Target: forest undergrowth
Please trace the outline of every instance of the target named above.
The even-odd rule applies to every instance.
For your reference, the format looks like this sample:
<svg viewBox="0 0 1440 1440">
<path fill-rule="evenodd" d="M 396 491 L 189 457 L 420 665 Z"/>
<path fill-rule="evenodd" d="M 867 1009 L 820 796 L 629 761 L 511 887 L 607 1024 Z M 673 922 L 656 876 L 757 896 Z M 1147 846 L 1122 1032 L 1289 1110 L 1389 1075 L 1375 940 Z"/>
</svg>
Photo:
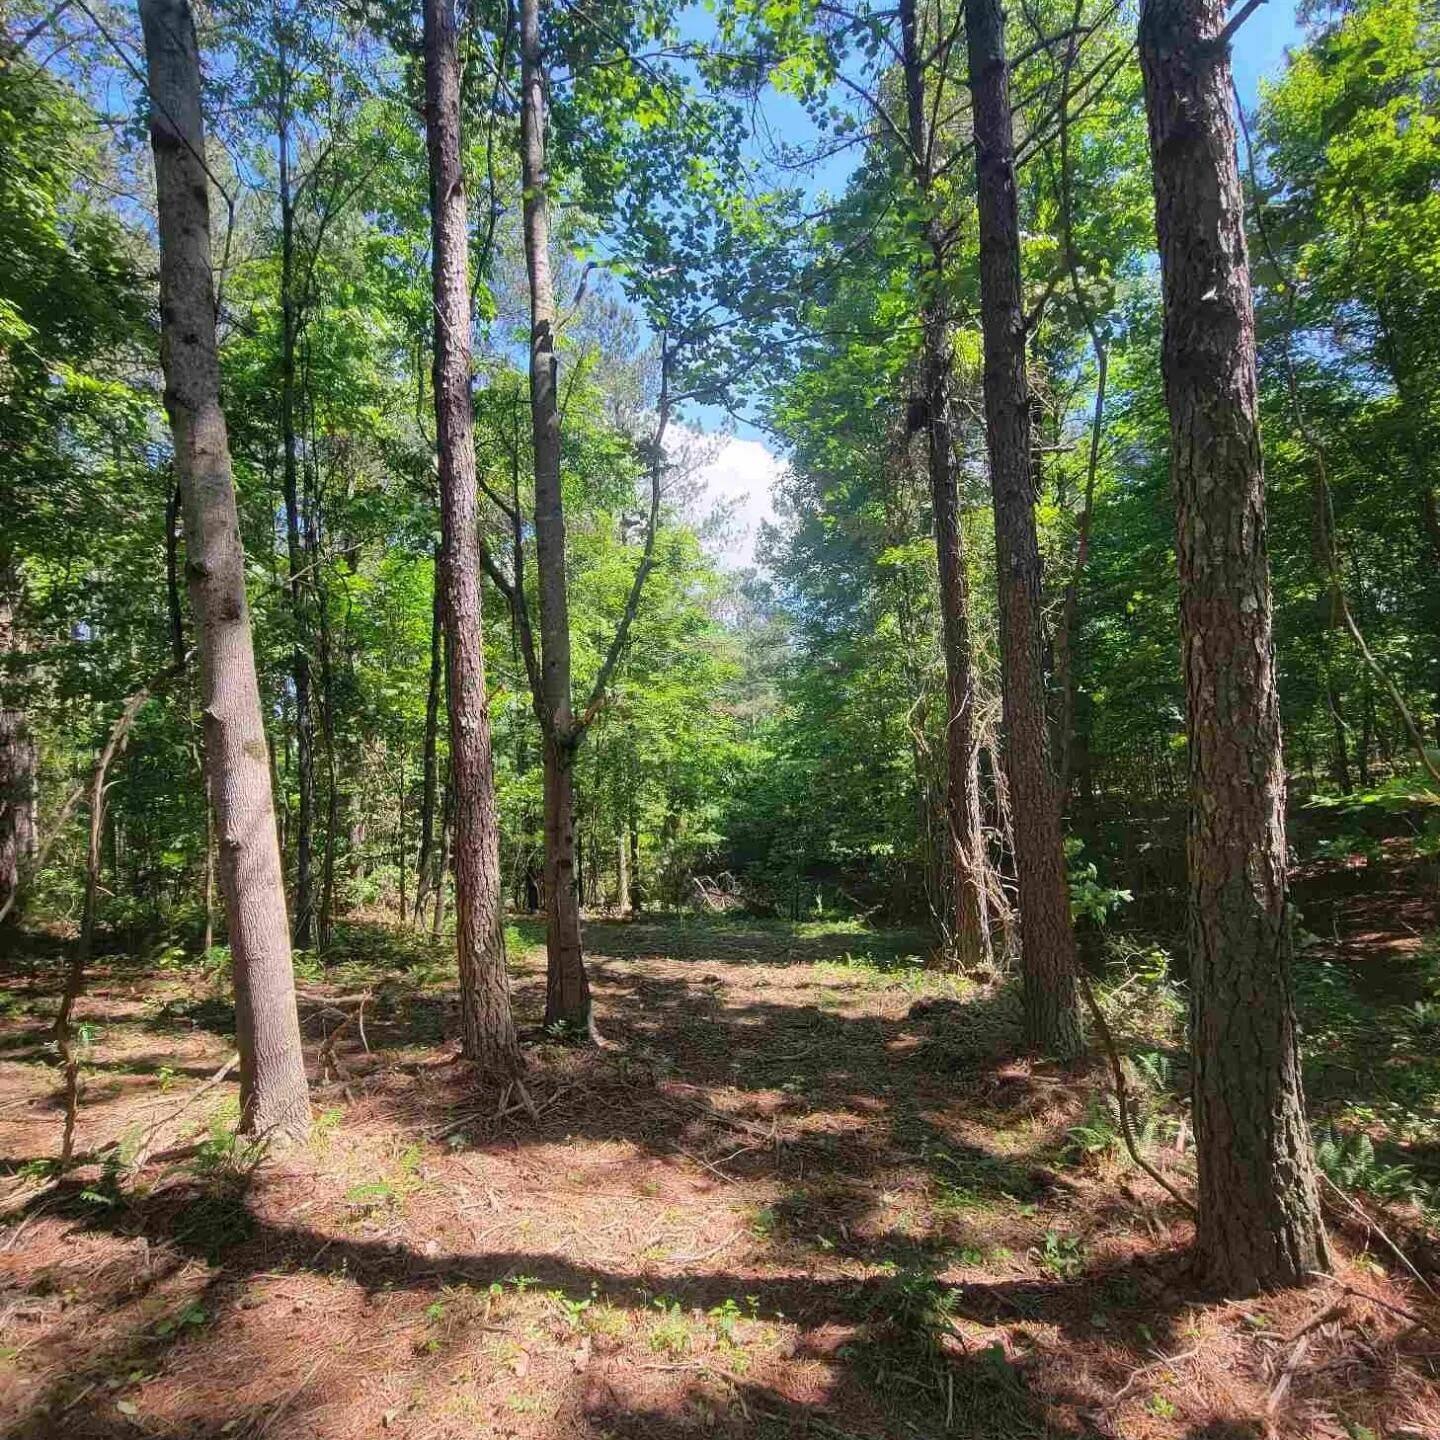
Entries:
<svg viewBox="0 0 1440 1440">
<path fill-rule="evenodd" d="M 573 1048 L 538 1030 L 545 982 L 539 928 L 523 921 L 509 935 L 533 1116 L 517 1096 L 482 1104 L 456 1054 L 451 952 L 372 914 L 344 926 L 330 967 L 300 966 L 300 1007 L 317 1122 L 306 1145 L 268 1156 L 234 1135 L 233 1014 L 222 971 L 173 953 L 101 955 L 84 1009 L 78 1169 L 51 1171 L 63 1101 L 47 1039 L 69 941 L 62 932 L 32 932 L 5 985 L 0 1101 L 9 1196 L 0 1246 L 0 1413 L 7 1436 L 465 1436 L 857 1436 L 1390 1437 L 1434 1435 L 1440 1419 L 1433 1258 L 1415 1238 L 1440 1186 L 1434 925 L 1433 887 L 1388 866 L 1386 885 L 1321 865 L 1299 888 L 1308 942 L 1298 970 L 1310 1102 L 1327 1184 L 1337 1274 L 1319 1287 L 1242 1302 L 1208 1304 L 1184 1279 L 1189 1217 L 1126 1160 L 1100 1057 L 1068 1067 L 1017 1059 L 1019 1000 L 1005 977 L 968 981 L 926 969 L 922 936 L 836 919 L 796 923 L 682 915 L 587 925 L 603 1051 Z M 1100 994 L 1130 1071 L 1136 1128 L 1150 1160 L 1184 1191 L 1191 1175 L 1183 1049 L 1184 992 L 1159 946 L 1112 938 L 1094 947 Z M 1400 1242 L 1419 1273 L 1406 1272 L 1385 1237 Z"/>
</svg>

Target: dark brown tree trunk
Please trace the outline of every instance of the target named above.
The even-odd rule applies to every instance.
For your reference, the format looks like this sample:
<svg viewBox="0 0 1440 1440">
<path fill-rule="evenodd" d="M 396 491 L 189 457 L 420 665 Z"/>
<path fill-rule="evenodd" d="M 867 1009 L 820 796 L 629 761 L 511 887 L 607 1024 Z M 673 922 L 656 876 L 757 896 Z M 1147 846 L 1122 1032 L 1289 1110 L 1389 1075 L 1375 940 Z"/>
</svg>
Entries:
<svg viewBox="0 0 1440 1440">
<path fill-rule="evenodd" d="M 1368 787 L 1371 782 L 1370 759 L 1374 725 L 1374 704 L 1373 693 L 1367 681 L 1365 688 L 1361 727 L 1356 759 L 1359 776 L 1362 786 Z"/>
<path fill-rule="evenodd" d="M 580 915 L 575 883 L 573 808 L 573 750 L 547 740 L 544 749 L 544 861 L 543 880 L 548 960 L 545 1026 L 563 1025 L 576 1034 L 587 1034 L 590 1010 L 590 993 L 581 950 Z"/>
<path fill-rule="evenodd" d="M 1346 725 L 1343 712 L 1341 696 L 1332 675 L 1327 672 L 1325 680 L 1327 708 L 1332 722 L 1332 777 L 1342 794 L 1350 794 L 1352 790 L 1349 761 Z"/>
<path fill-rule="evenodd" d="M 523 229 L 530 295 L 530 381 L 540 642 L 540 709 L 545 745 L 545 864 L 547 935 L 547 1026 L 562 1024 L 581 1034 L 589 1031 L 589 988 L 584 969 L 579 908 L 574 882 L 573 758 L 578 738 L 572 711 L 571 650 L 566 579 L 566 539 L 560 473 L 561 435 L 554 328 L 556 311 L 550 262 L 543 60 L 540 37 L 539 0 L 521 0 Z"/>
<path fill-rule="evenodd" d="M 451 771 L 454 798 L 453 841 L 463 1054 L 504 1081 L 514 1077 L 521 1063 L 511 1010 L 505 955 L 498 828 L 483 646 L 478 502 L 470 389 L 471 326 L 468 284 L 468 230 L 461 154 L 459 65 L 452 0 L 424 0 L 426 118 L 431 188 L 435 346 L 433 382 L 437 420 Z"/>
<path fill-rule="evenodd" d="M 212 797 L 212 785 L 209 769 L 204 768 L 204 779 L 206 821 L 205 826 L 205 855 L 203 888 L 204 894 L 204 922 L 203 945 L 204 952 L 208 955 L 215 943 L 215 824 Z"/>
<path fill-rule="evenodd" d="M 434 824 L 437 800 L 437 755 L 438 721 L 443 672 L 443 594 L 440 555 L 437 547 L 435 562 L 429 675 L 423 748 L 423 775 L 414 923 L 420 926 L 431 877 Z"/>
<path fill-rule="evenodd" d="M 309 1130 L 309 1107 L 295 996 L 283 882 L 245 587 L 245 570 L 220 390 L 212 271 L 208 181 L 200 100 L 200 68 L 193 21 L 187 0 L 140 0 L 149 75 L 151 137 L 155 158 L 160 248 L 161 353 L 184 512 L 188 579 L 197 639 L 206 762 L 210 773 L 219 839 L 219 867 L 234 965 L 241 1078 L 241 1127 L 245 1132 L 302 1136 Z"/>
<path fill-rule="evenodd" d="M 320 723 L 325 746 L 327 771 L 326 820 L 322 860 L 321 891 L 316 938 L 317 946 L 322 953 L 329 949 L 333 940 L 336 894 L 336 866 L 341 807 L 335 714 L 334 663 L 332 638 L 323 590 L 317 598 L 318 631 L 321 679 Z"/>
<path fill-rule="evenodd" d="M 628 906 L 631 914 L 638 917 L 643 907 L 643 889 L 641 878 L 639 855 L 639 831 L 637 819 L 632 805 L 628 818 L 628 844 L 629 854 L 628 877 Z"/>
<path fill-rule="evenodd" d="M 1082 587 L 1089 557 L 1101 444 L 1104 432 L 1108 371 L 1108 348 L 1080 277 L 1080 266 L 1074 237 L 1069 108 L 1073 97 L 1071 80 L 1081 39 L 1078 29 L 1068 42 L 1060 106 L 1059 125 L 1060 207 L 1064 257 L 1073 297 L 1084 319 L 1096 365 L 1096 387 L 1085 479 L 1077 525 L 1075 554 L 1054 639 L 1054 684 L 1057 700 L 1055 772 L 1062 815 L 1068 812 L 1074 743 L 1075 683 L 1073 653 Z M 1077 0 L 1072 23 L 1077 28 L 1082 17 L 1083 0 Z"/>
<path fill-rule="evenodd" d="M 975 693 L 971 661 L 968 584 L 953 447 L 951 392 L 954 361 L 951 344 L 946 269 L 946 231 L 933 191 L 932 143 L 925 105 L 924 57 L 914 0 L 901 0 L 900 11 L 912 177 L 927 212 L 920 275 L 922 340 L 921 395 L 938 562 L 947 696 L 946 759 L 950 886 L 949 947 L 959 968 L 971 969 L 991 960 L 991 940 L 984 896 L 982 838 L 976 774 Z M 941 50 L 942 63 L 949 63 L 949 46 Z"/>
<path fill-rule="evenodd" d="M 11 912 L 18 907 L 21 885 L 36 853 L 37 753 L 21 691 L 21 678 L 17 668 L 23 653 L 16 614 L 23 590 L 19 569 L 11 556 L 0 561 L 0 757 L 0 906 Z"/>
<path fill-rule="evenodd" d="M 1140 45 L 1153 165 L 1164 302 L 1163 360 L 1175 491 L 1190 785 L 1189 863 L 1192 984 L 1193 1111 L 1199 1176 L 1196 1248 L 1202 1281 L 1233 1295 L 1300 1283 L 1329 1268 L 1303 1100 L 1292 991 L 1290 928 L 1286 902 L 1285 785 L 1274 664 L 1252 301 L 1233 119 L 1228 48 L 1217 42 L 1226 20 L 1223 0 L 1147 0 L 1141 14 Z"/>
<path fill-rule="evenodd" d="M 398 913 L 402 923 L 408 911 L 406 892 L 407 860 L 405 834 L 405 826 L 407 787 L 407 778 L 403 751 L 400 758 L 397 788 L 398 810 L 396 832 L 395 857 L 397 866 L 398 888 Z"/>
<path fill-rule="evenodd" d="M 298 803 L 296 815 L 293 929 L 294 945 L 309 948 L 314 938 L 313 876 L 314 776 L 314 731 L 308 630 L 305 527 L 298 480 L 297 365 L 299 318 L 295 284 L 294 195 L 291 181 L 289 74 L 285 38 L 277 10 L 275 37 L 279 78 L 276 103 L 276 127 L 281 235 L 280 301 L 281 315 L 280 419 L 283 460 L 283 490 L 286 516 L 288 592 L 294 636 L 291 660 L 295 710 Z"/>
<path fill-rule="evenodd" d="M 447 778 L 441 826 L 441 844 L 436 866 L 434 885 L 435 894 L 432 937 L 438 940 L 443 933 L 447 887 L 449 883 L 451 867 L 450 863 L 452 842 L 453 789 Z"/>
<path fill-rule="evenodd" d="M 986 428 L 995 519 L 1004 724 L 1004 763 L 1011 793 L 1019 900 L 1026 1037 L 1030 1046 L 1044 1053 L 1068 1057 L 1080 1051 L 1082 1039 L 1059 795 L 1051 763 L 1043 662 L 1044 646 L 1040 562 L 1034 509 L 1038 488 L 1025 357 L 1026 340 L 1008 67 L 1001 0 L 965 0 L 976 163 Z"/>
</svg>

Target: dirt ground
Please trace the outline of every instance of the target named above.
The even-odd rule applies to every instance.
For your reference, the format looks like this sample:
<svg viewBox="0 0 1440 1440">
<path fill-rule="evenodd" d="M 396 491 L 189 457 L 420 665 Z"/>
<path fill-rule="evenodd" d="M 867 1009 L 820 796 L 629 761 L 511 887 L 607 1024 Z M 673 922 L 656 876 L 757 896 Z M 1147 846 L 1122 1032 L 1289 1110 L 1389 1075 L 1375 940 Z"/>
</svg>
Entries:
<svg viewBox="0 0 1440 1440">
<path fill-rule="evenodd" d="M 1208 1303 L 1185 1282 L 1185 1213 L 1084 1128 L 1103 1105 L 1103 1066 L 1064 1070 L 1016 1061 L 1013 992 L 924 972 L 916 936 L 841 926 L 675 920 L 587 925 L 599 1025 L 614 1047 L 598 1054 L 530 1038 L 528 1091 L 539 1114 L 476 1089 L 454 1056 L 455 1017 L 445 956 L 400 929 L 356 922 L 345 929 L 343 962 L 301 983 L 317 1127 L 309 1145 L 258 1164 L 226 1136 L 236 1108 L 234 1073 L 217 1082 L 233 1021 L 222 979 L 167 955 L 101 963 L 81 1010 L 87 1061 L 77 1147 L 96 1159 L 56 1185 L 42 1163 L 57 1153 L 63 1094 L 48 1039 L 65 944 L 42 937 L 5 974 L 0 1103 L 7 1200 L 0 1236 L 0 1424 L 8 1437 L 557 1437 L 1184 1437 L 1188 1439 L 1440 1437 L 1440 1307 L 1362 1225 L 1336 1231 L 1337 1279 L 1252 1303 Z M 533 1028 L 543 1003 L 543 958 L 528 930 L 511 933 L 519 1015 Z M 1184 1184 L 1188 1159 L 1169 1133 L 1156 1152 Z"/>
</svg>

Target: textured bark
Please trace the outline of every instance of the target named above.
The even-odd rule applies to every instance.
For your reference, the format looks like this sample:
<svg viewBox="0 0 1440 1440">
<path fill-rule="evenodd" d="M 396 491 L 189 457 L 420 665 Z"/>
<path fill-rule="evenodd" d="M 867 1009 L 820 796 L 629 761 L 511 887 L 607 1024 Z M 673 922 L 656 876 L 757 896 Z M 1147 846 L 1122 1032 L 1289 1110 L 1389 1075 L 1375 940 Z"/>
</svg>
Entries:
<svg viewBox="0 0 1440 1440">
<path fill-rule="evenodd" d="M 289 74 L 283 29 L 277 14 L 275 35 L 279 78 L 276 101 L 276 132 L 281 230 L 280 303 L 281 315 L 280 417 L 288 565 L 287 590 L 294 633 L 291 660 L 295 710 L 298 805 L 296 811 L 293 934 L 296 947 L 310 947 L 314 938 L 313 865 L 314 793 L 314 725 L 308 627 L 304 523 L 299 490 L 299 445 L 296 412 L 299 309 L 295 288 L 294 196 L 291 178 Z"/>
<path fill-rule="evenodd" d="M 38 755 L 19 690 L 19 676 L 15 671 L 23 651 L 15 618 L 21 594 L 21 580 L 16 564 L 9 557 L 0 563 L 0 665 L 6 667 L 0 673 L 0 909 L 15 910 L 26 873 L 30 868 L 37 848 L 36 816 Z"/>
<path fill-rule="evenodd" d="M 1187 717 L 1190 795 L 1189 862 L 1194 1124 L 1198 1167 L 1197 1257 L 1202 1280 L 1233 1295 L 1300 1283 L 1328 1265 L 1304 1110 L 1293 1003 L 1285 866 L 1284 776 L 1274 662 L 1262 465 L 1257 409 L 1254 320 L 1230 94 L 1229 52 L 1215 42 L 1226 21 L 1223 0 L 1147 0 L 1141 16 L 1140 43 L 1154 175 L 1164 306 L 1163 368 L 1170 421 Z"/>
<path fill-rule="evenodd" d="M 203 887 L 204 899 L 204 917 L 203 950 L 207 957 L 215 942 L 215 902 L 216 898 L 215 825 L 211 778 L 202 758 L 201 764 L 204 771 L 205 805 L 205 857 Z"/>
<path fill-rule="evenodd" d="M 245 587 L 245 570 L 220 388 L 215 329 L 208 181 L 200 103 L 200 72 L 194 25 L 187 0 L 140 0 L 147 58 L 160 242 L 161 355 L 185 522 L 188 583 L 196 630 L 206 760 L 216 815 L 220 880 L 234 965 L 243 1132 L 299 1136 L 308 1132 L 310 1116 L 295 997 L 284 889 Z"/>
<path fill-rule="evenodd" d="M 643 908 L 643 890 L 640 867 L 638 819 L 632 806 L 627 818 L 629 859 L 628 872 L 628 902 L 629 910 L 632 915 L 638 916 Z"/>
<path fill-rule="evenodd" d="M 1000 0 L 965 0 L 976 164 L 986 429 L 994 509 L 1002 671 L 1005 767 L 1011 794 L 1019 901 L 1026 1038 L 1031 1047 L 1048 1054 L 1073 1056 L 1082 1040 L 1059 795 L 1051 764 L 1044 675 L 1041 573 L 1034 509 L 1038 486 L 1025 359 L 1025 329 L 1008 67 L 1004 44 L 1004 15 Z"/>
<path fill-rule="evenodd" d="M 1327 705 L 1332 721 L 1332 777 L 1342 794 L 1350 794 L 1353 789 L 1350 772 L 1346 722 L 1344 717 L 1341 695 L 1331 673 L 1327 671 L 1325 680 Z"/>
<path fill-rule="evenodd" d="M 432 876 L 432 855 L 437 794 L 437 746 L 439 709 L 443 675 L 443 591 L 441 558 L 437 547 L 435 559 L 429 682 L 427 696 L 422 766 L 423 775 L 419 846 L 417 856 L 417 881 L 414 908 L 414 923 L 420 926 Z"/>
<path fill-rule="evenodd" d="M 584 972 L 579 906 L 574 884 L 572 768 L 574 747 L 578 740 L 572 713 L 571 651 L 566 578 L 566 539 L 560 475 L 561 427 L 558 398 L 553 277 L 550 269 L 543 60 L 540 41 L 539 0 L 521 0 L 523 228 L 530 296 L 530 391 L 534 477 L 534 512 L 540 640 L 540 712 L 545 735 L 545 857 L 547 956 L 547 1026 L 562 1023 L 583 1034 L 589 1027 L 589 988 Z"/>
<path fill-rule="evenodd" d="M 1072 658 L 1082 588 L 1089 557 L 1101 445 L 1104 433 L 1108 370 L 1108 348 L 1080 277 L 1080 266 L 1074 237 L 1069 106 L 1073 98 L 1072 80 L 1081 38 L 1077 30 L 1083 14 L 1083 0 L 1077 0 L 1072 19 L 1073 34 L 1068 42 L 1058 121 L 1060 204 L 1062 243 L 1072 296 L 1086 326 L 1096 366 L 1096 387 L 1086 473 L 1077 525 L 1074 560 L 1053 642 L 1054 671 L 1053 680 L 1057 698 L 1055 771 L 1062 816 L 1070 803 L 1076 689 Z"/>
<path fill-rule="evenodd" d="M 582 955 L 579 905 L 575 881 L 573 778 L 573 750 L 547 738 L 544 750 L 544 849 L 543 882 L 548 957 L 545 1026 L 563 1025 L 581 1036 L 589 1030 L 590 992 Z"/>
<path fill-rule="evenodd" d="M 322 588 L 316 605 L 317 635 L 320 665 L 320 724 L 324 742 L 327 769 L 326 816 L 322 858 L 320 900 L 316 930 L 316 944 L 321 953 L 328 951 L 332 943 L 335 906 L 337 850 L 341 812 L 341 798 L 335 717 L 335 672 L 333 639 L 328 618 L 327 602 Z M 311 567 L 318 566 L 318 548 L 312 531 L 312 542 L 308 550 Z"/>
<path fill-rule="evenodd" d="M 503 909 L 493 765 L 483 649 L 478 502 L 470 389 L 471 357 L 467 219 L 461 155 L 459 73 L 455 24 L 451 0 L 424 0 L 426 116 L 431 188 L 435 346 L 433 382 L 437 420 L 441 521 L 441 557 L 448 689 L 457 947 L 459 958 L 463 1054 L 500 1078 L 514 1076 L 521 1064 L 511 1009 L 504 948 Z"/>
<path fill-rule="evenodd" d="M 928 465 L 938 562 L 947 695 L 946 756 L 946 810 L 950 866 L 949 940 L 955 963 L 966 970 L 991 960 L 991 942 L 984 898 L 982 840 L 976 764 L 975 691 L 971 662 L 968 588 L 953 447 L 951 389 L 954 364 L 947 301 L 945 228 L 933 194 L 932 149 L 925 105 L 924 65 L 914 0 L 901 0 L 900 12 L 912 177 L 927 212 L 920 280 L 922 336 L 921 385 Z"/>
</svg>

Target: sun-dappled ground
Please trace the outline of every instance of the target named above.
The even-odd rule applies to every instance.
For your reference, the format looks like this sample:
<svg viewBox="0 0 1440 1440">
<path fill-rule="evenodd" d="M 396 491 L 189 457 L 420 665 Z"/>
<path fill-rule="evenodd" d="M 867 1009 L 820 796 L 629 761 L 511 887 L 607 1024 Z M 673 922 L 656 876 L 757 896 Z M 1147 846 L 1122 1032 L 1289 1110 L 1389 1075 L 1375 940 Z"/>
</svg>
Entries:
<svg viewBox="0 0 1440 1440">
<path fill-rule="evenodd" d="M 477 1092 L 455 1055 L 450 957 L 399 927 L 352 922 L 331 968 L 305 967 L 301 999 L 317 1124 L 309 1145 L 258 1162 L 227 1135 L 236 1110 L 234 1074 L 213 1080 L 230 1055 L 231 1014 L 222 977 L 171 954 L 105 958 L 82 1005 L 87 1066 L 77 1140 L 92 1161 L 57 1182 L 43 1163 L 57 1152 L 62 1091 L 47 1038 L 65 946 L 41 935 L 7 967 L 0 1110 L 9 1195 L 0 1242 L 0 1421 L 7 1436 L 306 1437 L 897 1436 L 1354 1437 L 1440 1434 L 1440 1308 L 1361 1222 L 1337 1232 L 1338 1280 L 1244 1304 L 1207 1302 L 1185 1283 L 1185 1213 L 1121 1159 L 1099 1059 L 1071 1070 L 1017 1060 L 1013 990 L 929 973 L 918 936 L 848 925 L 678 919 L 588 925 L 602 1053 L 528 1037 L 530 1113 L 516 1098 Z M 1137 961 L 1106 1002 L 1135 1063 L 1144 1132 L 1155 1159 L 1188 1184 L 1185 1132 L 1172 1099 L 1183 1060 L 1167 1040 L 1176 1001 Z M 543 1003 L 543 959 L 529 926 L 510 931 L 519 1016 L 533 1027 Z M 1337 1073 L 1358 1037 L 1343 1034 L 1315 1077 L 1322 1104 Z"/>
</svg>

